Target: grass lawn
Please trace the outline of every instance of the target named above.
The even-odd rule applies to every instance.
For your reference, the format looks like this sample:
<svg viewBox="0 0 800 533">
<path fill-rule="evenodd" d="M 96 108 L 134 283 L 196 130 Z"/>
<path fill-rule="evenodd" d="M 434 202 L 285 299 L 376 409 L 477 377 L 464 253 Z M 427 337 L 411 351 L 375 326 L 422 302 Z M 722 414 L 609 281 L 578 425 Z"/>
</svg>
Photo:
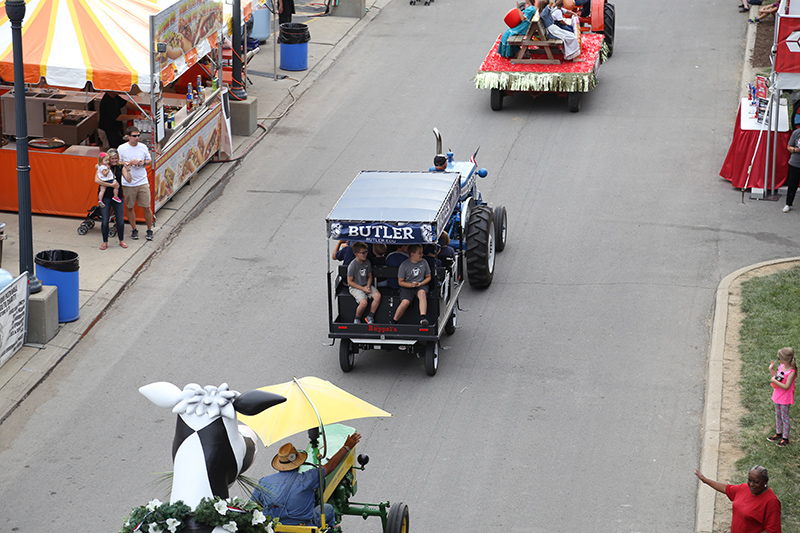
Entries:
<svg viewBox="0 0 800 533">
<path fill-rule="evenodd" d="M 737 464 L 737 480 L 730 483 L 746 482 L 748 469 L 758 463 L 769 470 L 769 485 L 781 501 L 783 533 L 800 533 L 800 404 L 790 408 L 791 427 L 790 444 L 782 449 L 765 438 L 775 433 L 774 405 L 771 399 L 770 373 L 768 367 L 771 360 L 777 361 L 777 349 L 786 346 L 793 347 L 800 356 L 800 267 L 766 276 L 753 278 L 742 284 L 742 309 L 744 316 L 740 332 L 741 372 L 741 400 L 746 413 L 740 420 L 742 449 L 745 455 Z M 796 401 L 800 403 L 800 398 L 796 393 Z"/>
</svg>

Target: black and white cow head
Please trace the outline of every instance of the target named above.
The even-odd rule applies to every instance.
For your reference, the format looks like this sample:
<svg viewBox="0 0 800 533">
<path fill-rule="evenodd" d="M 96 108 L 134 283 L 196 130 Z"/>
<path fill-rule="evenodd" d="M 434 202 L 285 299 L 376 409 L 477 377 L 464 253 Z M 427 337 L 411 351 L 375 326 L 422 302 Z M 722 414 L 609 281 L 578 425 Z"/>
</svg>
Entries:
<svg viewBox="0 0 800 533">
<path fill-rule="evenodd" d="M 250 428 L 238 424 L 236 412 L 251 416 L 287 400 L 282 396 L 257 390 L 242 393 L 229 390 L 228 385 L 202 387 L 196 384 L 189 384 L 182 390 L 169 382 L 157 382 L 142 387 L 138 390 L 152 402 L 160 407 L 169 408 L 178 415 L 172 451 L 174 467 L 172 488 L 170 502 L 181 500 L 194 509 L 204 497 L 218 496 L 225 498 L 229 497 L 229 489 L 239 475 L 252 465 L 257 438 Z"/>
</svg>

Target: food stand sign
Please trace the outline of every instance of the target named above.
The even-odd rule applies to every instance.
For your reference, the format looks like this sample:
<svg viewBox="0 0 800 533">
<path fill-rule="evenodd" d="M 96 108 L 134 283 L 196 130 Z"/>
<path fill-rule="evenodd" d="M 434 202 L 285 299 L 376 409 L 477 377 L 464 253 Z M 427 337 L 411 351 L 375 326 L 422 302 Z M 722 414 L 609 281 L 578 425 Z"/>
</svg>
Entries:
<svg viewBox="0 0 800 533">
<path fill-rule="evenodd" d="M 4 363 L 21 348 L 24 343 L 27 330 L 28 279 L 27 272 L 17 277 L 14 281 L 0 292 L 0 366 Z"/>
<path fill-rule="evenodd" d="M 155 209 L 158 210 L 176 192 L 219 150 L 222 131 L 222 120 L 221 105 L 218 105 L 188 130 L 181 140 L 170 147 L 158 158 L 155 173 Z"/>
<path fill-rule="evenodd" d="M 164 51 L 155 54 L 155 70 L 160 73 L 162 82 L 167 85 L 185 72 L 194 64 L 208 53 L 216 43 L 216 36 L 223 23 L 223 5 L 221 0 L 182 0 L 156 14 L 153 18 L 156 43 L 164 43 L 166 47 Z"/>
</svg>

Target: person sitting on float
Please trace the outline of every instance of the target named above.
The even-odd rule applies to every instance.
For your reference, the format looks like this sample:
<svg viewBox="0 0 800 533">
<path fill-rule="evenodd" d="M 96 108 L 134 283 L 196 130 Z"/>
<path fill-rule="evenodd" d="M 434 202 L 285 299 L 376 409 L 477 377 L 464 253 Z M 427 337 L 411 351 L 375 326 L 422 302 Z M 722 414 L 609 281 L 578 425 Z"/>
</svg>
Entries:
<svg viewBox="0 0 800 533">
<path fill-rule="evenodd" d="M 558 39 L 562 40 L 564 49 L 564 59 L 568 61 L 578 58 L 580 54 L 580 45 L 578 39 L 578 31 L 571 31 L 565 30 L 557 25 L 555 22 L 563 20 L 563 13 L 561 9 L 562 4 L 562 0 L 539 0 L 540 19 L 550 39 Z"/>
<path fill-rule="evenodd" d="M 509 58 L 515 56 L 519 50 L 519 46 L 509 45 L 507 41 L 511 35 L 525 35 L 530 27 L 530 24 L 536 11 L 536 6 L 533 4 L 534 0 L 525 0 L 524 9 L 521 9 L 519 5 L 515 5 L 520 22 L 513 27 L 511 27 L 503 33 L 498 49 L 498 54 L 503 57 Z M 507 20 L 513 12 L 513 11 L 507 15 Z"/>
</svg>

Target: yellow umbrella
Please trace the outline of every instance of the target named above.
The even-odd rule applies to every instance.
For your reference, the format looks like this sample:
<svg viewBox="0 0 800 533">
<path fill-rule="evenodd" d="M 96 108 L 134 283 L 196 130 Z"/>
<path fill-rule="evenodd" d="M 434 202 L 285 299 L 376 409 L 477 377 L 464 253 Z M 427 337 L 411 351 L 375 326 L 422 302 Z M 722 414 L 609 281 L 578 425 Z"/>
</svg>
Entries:
<svg viewBox="0 0 800 533">
<path fill-rule="evenodd" d="M 287 397 L 286 401 L 254 416 L 239 415 L 239 420 L 255 431 L 267 447 L 280 440 L 295 434 L 314 428 L 321 428 L 324 436 L 324 425 L 354 419 L 370 417 L 391 417 L 391 414 L 358 398 L 327 381 L 314 377 L 306 377 L 298 379 L 294 377 L 292 381 L 258 389 Z"/>
</svg>

